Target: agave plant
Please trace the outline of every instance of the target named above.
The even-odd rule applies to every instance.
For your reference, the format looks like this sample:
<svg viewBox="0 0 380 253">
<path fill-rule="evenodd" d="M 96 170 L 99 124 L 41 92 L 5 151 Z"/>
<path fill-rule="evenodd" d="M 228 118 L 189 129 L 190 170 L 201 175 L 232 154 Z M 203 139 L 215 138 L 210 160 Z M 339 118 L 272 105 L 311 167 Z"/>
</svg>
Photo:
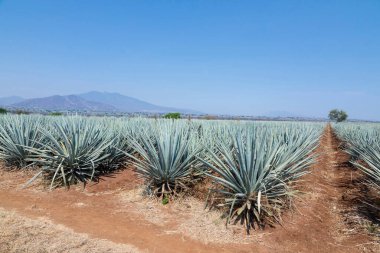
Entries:
<svg viewBox="0 0 380 253">
<path fill-rule="evenodd" d="M 139 134 L 139 138 L 130 137 L 130 145 L 133 152 L 126 152 L 126 155 L 131 158 L 133 164 L 138 172 L 146 182 L 149 190 L 155 195 L 163 197 L 167 195 L 178 195 L 180 191 L 187 190 L 190 184 L 195 183 L 192 181 L 197 171 L 197 161 L 196 156 L 201 150 L 192 146 L 191 135 L 188 128 L 179 126 L 172 122 L 169 124 L 161 124 L 149 131 L 144 131 Z"/>
<path fill-rule="evenodd" d="M 376 124 L 359 125 L 355 124 L 341 124 L 335 126 L 335 129 L 339 138 L 340 138 L 346 142 L 345 150 L 351 157 L 351 163 L 356 167 L 361 170 L 369 177 L 368 181 L 380 194 L 380 144 L 379 146 L 380 138 L 380 127 Z"/>
<path fill-rule="evenodd" d="M 128 125 L 123 122 L 117 121 L 109 121 L 103 126 L 109 133 L 110 137 L 113 141 L 112 144 L 107 147 L 103 152 L 108 155 L 106 159 L 102 162 L 101 168 L 103 169 L 104 173 L 118 169 L 125 163 L 126 157 L 123 151 L 124 150 L 130 151 L 128 135 L 123 133 L 126 131 L 129 131 Z"/>
<path fill-rule="evenodd" d="M 266 131 L 258 131 L 256 134 L 245 130 L 243 133 L 239 131 L 230 137 L 232 141 L 231 145 L 224 141 L 219 141 L 215 151 L 210 150 L 208 160 L 202 159 L 203 163 L 210 169 L 208 176 L 213 179 L 215 187 L 210 190 L 210 194 L 208 198 L 212 203 L 217 202 L 219 207 L 227 207 L 227 217 L 226 226 L 234 216 L 237 223 L 239 221 L 246 226 L 247 234 L 251 228 L 263 226 L 262 218 L 266 215 L 268 223 L 280 222 L 280 209 L 285 202 L 294 192 L 289 186 L 289 182 L 296 180 L 300 177 L 305 174 L 305 169 L 313 162 L 315 157 L 310 154 L 316 145 L 317 139 L 314 134 L 308 138 L 295 138 L 292 142 L 288 143 L 281 141 L 277 138 Z"/>
<path fill-rule="evenodd" d="M 119 169 L 124 163 L 126 159 L 126 157 L 123 151 L 124 150 L 130 150 L 129 143 L 129 141 L 127 137 L 121 134 L 111 134 L 113 140 L 111 144 L 106 148 L 103 151 L 104 155 L 106 155 L 106 159 L 102 162 L 101 169 L 102 169 L 104 173 L 113 171 Z"/>
<path fill-rule="evenodd" d="M 81 182 L 85 183 L 89 180 L 94 180 L 99 174 L 98 166 L 102 164 L 110 154 L 104 152 L 113 142 L 106 131 L 98 125 L 91 121 L 87 121 L 73 117 L 59 122 L 54 122 L 53 126 L 55 131 L 43 129 L 41 129 L 41 133 L 45 139 L 46 144 L 41 144 L 41 148 L 27 148 L 33 155 L 27 160 L 34 162 L 42 167 L 42 171 L 30 180 L 31 183 L 38 175 L 43 174 L 51 180 L 50 189 L 62 184 L 67 187 L 74 183 Z"/>
<path fill-rule="evenodd" d="M 377 144 L 376 150 L 374 147 L 369 148 L 364 152 L 360 149 L 354 149 L 360 156 L 361 160 L 365 162 L 365 164 L 359 162 L 352 161 L 353 165 L 354 165 L 365 173 L 369 178 L 369 182 L 380 194 L 380 154 L 379 149 L 380 148 Z"/>
<path fill-rule="evenodd" d="M 2 121 L 0 125 L 0 159 L 4 161 L 9 165 L 13 165 L 19 167 L 24 167 L 27 165 L 27 161 L 31 154 L 29 148 L 39 148 L 42 141 L 42 137 L 37 129 L 41 126 L 41 121 L 39 117 L 31 116 L 6 116 Z"/>
</svg>

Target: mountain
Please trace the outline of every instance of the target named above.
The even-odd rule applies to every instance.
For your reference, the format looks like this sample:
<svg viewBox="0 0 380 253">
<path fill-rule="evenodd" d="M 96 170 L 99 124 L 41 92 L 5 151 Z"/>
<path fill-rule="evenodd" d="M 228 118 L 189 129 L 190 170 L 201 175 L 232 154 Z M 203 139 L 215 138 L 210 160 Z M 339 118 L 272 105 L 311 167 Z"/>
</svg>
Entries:
<svg viewBox="0 0 380 253">
<path fill-rule="evenodd" d="M 144 101 L 117 93 L 113 93 L 92 91 L 91 92 L 75 95 L 62 96 L 58 95 L 46 97 L 29 99 L 25 99 L 17 97 L 12 97 L 0 99 L 0 106 L 2 101 L 4 101 L 4 106 L 9 106 L 15 108 L 19 108 L 33 110 L 66 111 L 76 111 L 99 112 L 127 112 L 131 113 L 135 112 L 156 113 L 178 112 L 192 114 L 199 114 L 201 113 L 191 110 L 167 107 L 155 105 Z"/>
<path fill-rule="evenodd" d="M 200 113 L 192 110 L 175 108 L 165 107 L 156 105 L 134 98 L 117 93 L 99 92 L 95 91 L 91 91 L 91 92 L 80 94 L 78 96 L 87 100 L 111 105 L 121 111 L 126 112 L 138 112 L 161 113 L 174 112 L 187 113 L 191 113 L 198 114 Z"/>
<path fill-rule="evenodd" d="M 111 105 L 101 103 L 92 101 L 88 101 L 85 99 L 76 95 L 62 96 L 56 95 L 54 96 L 39 98 L 29 99 L 16 103 L 10 105 L 15 108 L 34 109 L 46 110 L 57 111 L 67 110 L 74 111 L 95 111 L 100 112 L 119 111 Z"/>
<path fill-rule="evenodd" d="M 11 96 L 9 97 L 4 97 L 0 98 L 0 105 L 4 106 L 8 106 L 12 104 L 21 102 L 27 99 L 21 97 L 15 96 Z"/>
</svg>

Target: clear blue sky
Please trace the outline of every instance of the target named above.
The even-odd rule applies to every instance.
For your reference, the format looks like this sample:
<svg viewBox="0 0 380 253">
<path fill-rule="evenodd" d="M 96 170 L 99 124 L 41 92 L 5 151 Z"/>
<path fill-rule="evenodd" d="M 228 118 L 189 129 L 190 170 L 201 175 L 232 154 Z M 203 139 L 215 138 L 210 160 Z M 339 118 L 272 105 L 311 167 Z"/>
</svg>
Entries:
<svg viewBox="0 0 380 253">
<path fill-rule="evenodd" d="M 110 1 L 82 0 L 0 0 L 0 76 L 1 96 L 17 95 L 25 97 L 72 94 L 94 90 L 117 92 L 161 105 L 195 109 L 203 112 L 248 115 L 260 115 L 275 111 L 284 111 L 307 116 L 325 116 L 330 108 L 338 107 L 347 110 L 351 117 L 380 120 L 380 0 L 339 1 L 325 0 L 306 1 L 300 0 L 257 1 L 227 0 L 114 0 Z"/>
</svg>

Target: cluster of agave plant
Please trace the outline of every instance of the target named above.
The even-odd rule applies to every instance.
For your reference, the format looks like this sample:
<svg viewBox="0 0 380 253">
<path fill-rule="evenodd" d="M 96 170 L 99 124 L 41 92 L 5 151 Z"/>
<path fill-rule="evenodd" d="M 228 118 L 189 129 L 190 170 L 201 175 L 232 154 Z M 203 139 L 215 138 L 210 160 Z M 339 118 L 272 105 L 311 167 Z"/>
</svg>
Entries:
<svg viewBox="0 0 380 253">
<path fill-rule="evenodd" d="M 242 122 L 225 121 L 177 120 L 133 118 L 95 118 L 74 116 L 70 117 L 22 116 L 7 115 L 0 118 L 0 159 L 7 164 L 19 167 L 33 166 L 37 168 L 36 176 L 32 178 L 31 182 L 41 175 L 50 181 L 50 189 L 63 185 L 67 187 L 78 182 L 85 183 L 92 180 L 98 180 L 99 176 L 113 171 L 128 163 L 134 165 L 135 170 L 144 180 L 150 194 L 164 198 L 172 198 L 190 191 L 194 185 L 207 178 L 213 181 L 206 201 L 209 206 L 223 208 L 226 212 L 227 224 L 232 221 L 244 224 L 248 232 L 252 228 L 263 226 L 263 218 L 270 223 L 281 221 L 281 209 L 296 192 L 291 185 L 307 172 L 307 168 L 315 161 L 314 151 L 324 125 L 316 123 Z"/>
<path fill-rule="evenodd" d="M 380 194 L 380 125 L 371 123 L 363 124 L 347 123 L 345 124 L 336 124 L 334 127 L 339 138 L 345 141 L 345 150 L 351 157 L 351 163 L 356 167 L 365 173 L 368 177 L 367 183 L 368 183 Z"/>
</svg>

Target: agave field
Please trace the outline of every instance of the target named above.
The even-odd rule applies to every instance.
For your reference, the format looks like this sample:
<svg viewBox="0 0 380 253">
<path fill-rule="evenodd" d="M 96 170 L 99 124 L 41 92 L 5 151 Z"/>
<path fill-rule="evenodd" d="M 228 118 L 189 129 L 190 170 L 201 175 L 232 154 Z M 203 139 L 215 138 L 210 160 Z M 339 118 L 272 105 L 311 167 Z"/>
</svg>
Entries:
<svg viewBox="0 0 380 253">
<path fill-rule="evenodd" d="M 316 161 L 315 150 L 324 125 L 315 123 L 246 122 L 154 119 L 133 118 L 61 117 L 7 115 L 0 118 L 0 158 L 6 166 L 22 169 L 33 168 L 35 175 L 25 186 L 42 177 L 48 183 L 51 190 L 60 187 L 69 187 L 74 184 L 96 181 L 102 176 L 129 165 L 144 179 L 146 194 L 163 199 L 172 200 L 191 193 L 195 185 L 201 184 L 207 179 L 211 181 L 206 202 L 206 206 L 219 208 L 225 211 L 226 222 L 240 221 L 248 230 L 281 221 L 281 211 L 298 191 L 292 185 L 308 172 L 308 168 Z M 364 170 L 374 177 L 372 170 Z M 367 157 L 378 153 L 374 150 Z M 362 152 L 359 145 L 357 152 Z"/>
<path fill-rule="evenodd" d="M 380 195 L 380 125 L 372 123 L 345 123 L 333 124 L 305 122 L 268 122 L 172 119 L 151 119 L 136 117 L 99 117 L 20 115 L 2 115 L 0 119 L 0 198 L 2 205 L 13 208 L 26 201 L 24 210 L 30 210 L 27 206 L 37 202 L 46 209 L 35 208 L 39 215 L 45 210 L 47 217 L 54 213 L 56 218 L 70 217 L 70 224 L 78 224 L 83 229 L 82 218 L 90 224 L 93 219 L 102 224 L 101 230 L 97 225 L 94 231 L 102 230 L 101 236 L 109 232 L 109 239 L 127 233 L 134 236 L 142 223 L 130 228 L 131 221 L 142 219 L 156 224 L 140 212 L 157 217 L 159 224 L 180 216 L 182 220 L 169 228 L 180 231 L 182 224 L 191 226 L 192 230 L 181 232 L 191 237 L 193 232 L 197 234 L 196 240 L 211 231 L 211 242 L 242 240 L 253 237 L 241 235 L 268 227 L 277 227 L 264 238 L 269 245 L 277 243 L 277 238 L 284 238 L 275 248 L 279 253 L 285 246 L 288 252 L 304 252 L 300 245 L 312 246 L 312 252 L 321 252 L 335 252 L 340 242 L 354 252 L 365 252 L 357 248 L 358 241 L 367 246 L 372 237 L 333 237 L 329 235 L 342 231 L 342 222 L 349 224 L 373 224 L 363 228 L 376 235 L 378 223 L 358 211 L 361 204 L 377 208 Z M 146 235 L 145 229 L 140 237 L 142 248 L 151 243 L 148 238 L 152 237 L 164 244 L 171 239 L 170 234 L 163 237 L 161 230 L 154 230 Z M 177 240 L 181 242 L 169 252 L 177 252 L 187 248 L 194 243 Z M 61 197 L 65 203 L 56 207 L 50 203 Z M 244 249 L 251 249 L 252 244 L 237 244 Z M 216 220 L 221 222 L 221 227 L 208 225 Z M 199 252 L 208 252 L 209 248 L 200 245 Z M 350 230 L 363 231 L 362 227 L 356 228 L 346 225 Z M 101 185 L 96 191 L 86 190 L 97 185 Z M 79 211 L 75 208 L 87 206 L 87 211 Z M 16 186 L 18 190 L 12 191 L 10 185 Z M 239 231 L 239 237 L 235 237 L 235 228 Z M 130 198 L 134 191 L 139 197 Z M 150 247 L 154 251 L 157 244 L 153 243 Z M 128 216 L 138 212 L 135 219 Z M 20 181 L 13 175 L 22 175 Z M 282 233 L 280 226 L 287 227 Z M 125 224 L 115 230 L 119 223 Z M 329 241 L 321 246 L 320 241 Z M 371 189 L 368 195 L 364 189 Z M 109 182 L 114 185 L 108 189 Z M 277 234 L 271 239 L 272 232 Z M 321 229 L 329 232 L 320 233 Z M 103 227 L 109 223 L 110 228 Z M 234 246 L 228 249 L 237 250 Z M 359 203 L 355 199 L 364 200 Z"/>
<path fill-rule="evenodd" d="M 376 190 L 380 196 L 380 126 L 377 124 L 350 124 L 338 125 L 334 126 L 337 134 L 340 139 L 345 141 L 344 147 L 346 151 L 351 157 L 351 163 L 356 167 L 365 173 L 368 177 L 367 183 L 369 183 Z"/>
</svg>

